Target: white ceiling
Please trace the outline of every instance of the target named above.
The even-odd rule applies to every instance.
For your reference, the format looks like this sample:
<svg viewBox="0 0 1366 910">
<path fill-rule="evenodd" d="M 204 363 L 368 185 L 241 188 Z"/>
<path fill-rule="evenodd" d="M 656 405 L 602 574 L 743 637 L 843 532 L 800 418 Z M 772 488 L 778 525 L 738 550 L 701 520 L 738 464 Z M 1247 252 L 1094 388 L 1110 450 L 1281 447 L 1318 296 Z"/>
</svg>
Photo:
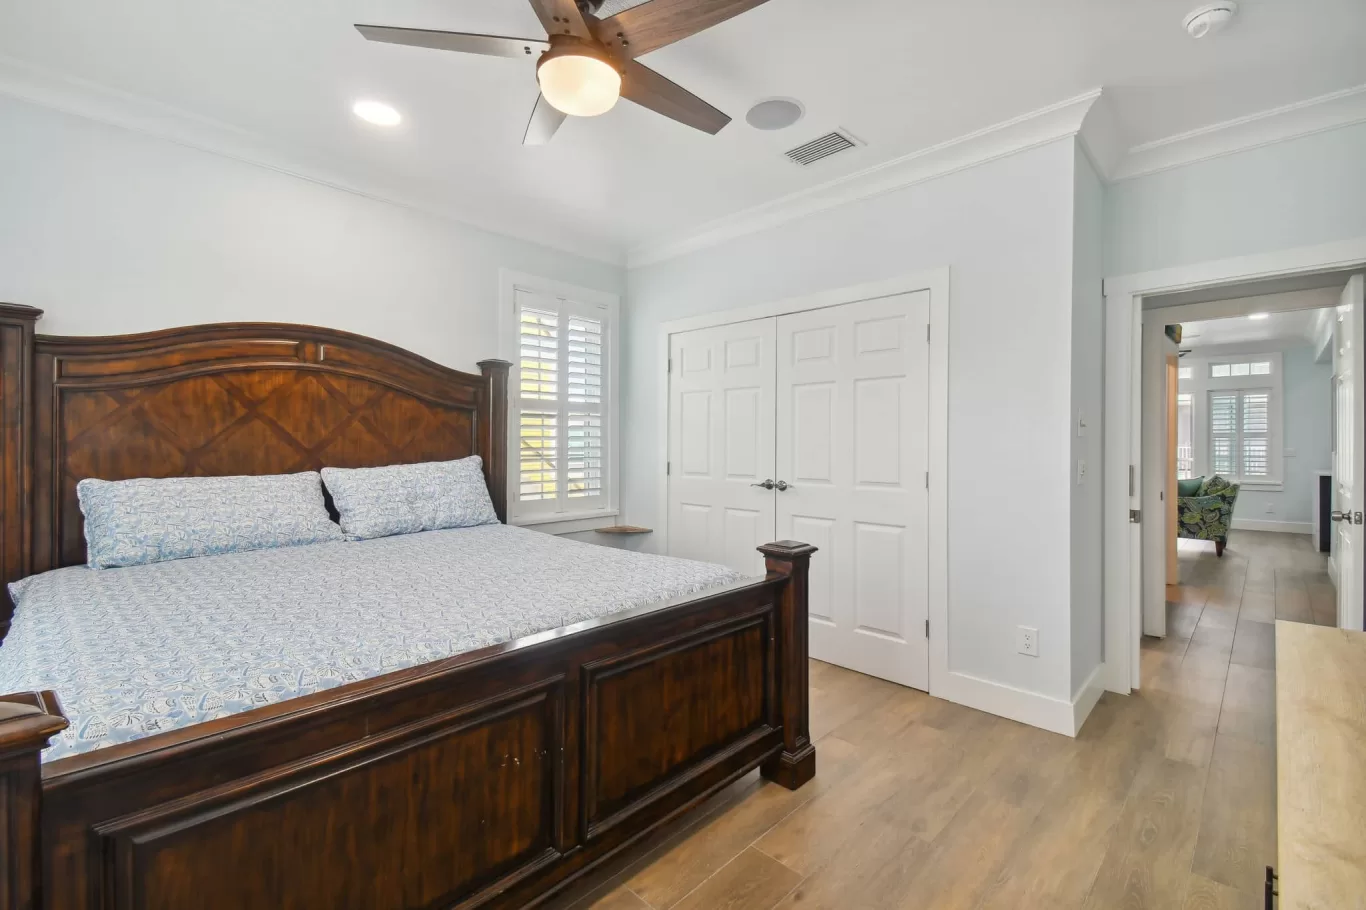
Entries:
<svg viewBox="0 0 1366 910">
<path fill-rule="evenodd" d="M 1196 349 L 1224 345 L 1296 340 L 1307 343 L 1312 339 L 1319 312 L 1316 308 L 1290 311 L 1269 313 L 1266 319 L 1252 320 L 1246 316 L 1182 323 L 1182 348 Z"/>
<path fill-rule="evenodd" d="M 1366 3 L 1361 0 L 1242 0 L 1240 16 L 1226 33 L 1197 42 L 1180 25 L 1193 0 L 775 0 L 642 60 L 736 118 L 718 137 L 706 136 L 626 102 L 596 120 L 569 120 L 547 148 L 523 148 L 519 142 L 536 93 L 533 62 L 469 56 L 365 42 L 351 26 L 358 22 L 541 37 L 539 23 L 523 0 L 50 0 L 0 4 L 0 63 L 179 113 L 263 148 L 287 152 L 300 171 L 341 175 L 339 181 L 420 200 L 479 224 L 525 226 L 531 236 L 574 238 L 574 246 L 613 254 L 932 146 L 1104 86 L 1111 96 L 1126 148 L 1366 83 Z M 866 141 L 868 146 L 803 170 L 780 153 L 838 125 Z M 757 100 L 776 95 L 801 99 L 808 117 L 788 130 L 765 134 L 747 127 L 742 115 Z M 402 127 L 386 132 L 356 121 L 348 109 L 361 96 L 387 100 L 406 116 Z"/>
</svg>

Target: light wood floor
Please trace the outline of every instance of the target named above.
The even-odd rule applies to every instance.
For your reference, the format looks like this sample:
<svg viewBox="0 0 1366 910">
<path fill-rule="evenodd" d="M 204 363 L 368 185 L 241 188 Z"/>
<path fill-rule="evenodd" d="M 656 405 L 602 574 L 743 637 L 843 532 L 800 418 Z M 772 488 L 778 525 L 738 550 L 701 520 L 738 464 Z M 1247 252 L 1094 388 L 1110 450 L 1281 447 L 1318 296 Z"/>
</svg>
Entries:
<svg viewBox="0 0 1366 910">
<path fill-rule="evenodd" d="M 748 775 L 679 825 L 658 835 L 553 905 L 559 910 L 768 910 L 772 908 L 930 908 L 1259 910 L 1265 865 L 1274 863 L 1273 618 L 1333 622 L 1333 589 L 1307 537 L 1236 531 L 1222 560 L 1215 560 L 1212 544 L 1182 541 L 1182 585 L 1169 589 L 1169 638 L 1143 642 L 1143 689 L 1128 698 L 1106 694 L 1074 741 L 818 662 L 812 664 L 812 725 L 818 751 L 818 777 L 795 793 Z"/>
</svg>

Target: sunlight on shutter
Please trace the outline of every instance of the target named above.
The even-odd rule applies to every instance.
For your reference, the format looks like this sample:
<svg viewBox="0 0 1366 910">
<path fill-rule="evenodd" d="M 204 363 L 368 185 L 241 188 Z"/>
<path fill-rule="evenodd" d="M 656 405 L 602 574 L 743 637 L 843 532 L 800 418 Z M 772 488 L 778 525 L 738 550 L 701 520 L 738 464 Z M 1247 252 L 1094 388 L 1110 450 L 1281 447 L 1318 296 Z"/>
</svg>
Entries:
<svg viewBox="0 0 1366 910">
<path fill-rule="evenodd" d="M 520 358 L 520 396 L 525 399 L 557 400 L 558 394 L 559 348 L 558 314 L 524 307 L 520 311 L 519 334 Z"/>
<path fill-rule="evenodd" d="M 520 414 L 520 427 L 519 498 L 523 500 L 555 500 L 558 490 L 558 414 L 554 411 L 533 411 L 523 409 Z"/>
<path fill-rule="evenodd" d="M 568 345 L 567 382 L 568 400 L 572 403 L 602 403 L 602 322 L 596 320 L 572 315 L 568 320 Z"/>
</svg>

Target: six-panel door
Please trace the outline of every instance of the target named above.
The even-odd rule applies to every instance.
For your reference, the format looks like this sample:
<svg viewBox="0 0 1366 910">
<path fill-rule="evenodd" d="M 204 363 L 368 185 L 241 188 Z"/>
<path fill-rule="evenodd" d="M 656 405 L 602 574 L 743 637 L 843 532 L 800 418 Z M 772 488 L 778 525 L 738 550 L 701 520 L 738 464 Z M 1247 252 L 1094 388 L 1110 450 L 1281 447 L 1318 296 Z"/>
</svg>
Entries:
<svg viewBox="0 0 1366 910">
<path fill-rule="evenodd" d="M 917 292 L 782 316 L 777 319 L 777 473 L 790 487 L 777 494 L 777 536 L 809 542 L 820 550 L 812 561 L 809 598 L 811 656 L 919 689 L 928 689 L 928 654 L 924 625 L 927 614 L 928 343 L 929 292 Z"/>
<path fill-rule="evenodd" d="M 774 496 L 762 483 L 774 480 L 774 320 L 766 318 L 671 336 L 668 541 L 671 555 L 722 563 L 750 575 L 764 575 L 763 561 L 756 548 L 774 539 Z"/>
<path fill-rule="evenodd" d="M 810 575 L 810 652 L 813 657 L 910 686 L 928 689 L 927 606 L 928 515 L 929 291 L 921 291 L 677 334 L 671 336 L 668 548 L 672 555 L 712 560 L 757 573 L 752 547 L 767 538 L 803 540 L 818 547 Z M 753 485 L 773 479 L 774 491 Z"/>
</svg>

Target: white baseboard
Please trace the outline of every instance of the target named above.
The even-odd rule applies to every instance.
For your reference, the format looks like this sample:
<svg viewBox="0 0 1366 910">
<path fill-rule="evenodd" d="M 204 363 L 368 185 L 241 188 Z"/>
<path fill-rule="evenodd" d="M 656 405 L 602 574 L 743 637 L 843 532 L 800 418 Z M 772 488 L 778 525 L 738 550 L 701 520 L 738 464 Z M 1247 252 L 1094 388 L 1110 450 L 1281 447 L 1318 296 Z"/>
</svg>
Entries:
<svg viewBox="0 0 1366 910">
<path fill-rule="evenodd" d="M 1231 523 L 1232 530 L 1241 530 L 1275 532 L 1311 535 L 1314 529 L 1311 522 L 1292 522 L 1238 518 L 1234 518 Z"/>
<path fill-rule="evenodd" d="M 1103 662 L 1095 668 L 1073 697 L 1072 705 L 1073 715 L 1072 736 L 1076 736 L 1080 731 L 1084 723 L 1099 700 L 1106 690 L 1106 666 Z"/>
<path fill-rule="evenodd" d="M 1095 669 L 1072 700 L 1059 699 L 961 673 L 951 671 L 943 685 L 937 685 L 935 695 L 955 703 L 1067 736 L 1074 737 L 1104 691 L 1104 664 Z"/>
</svg>

